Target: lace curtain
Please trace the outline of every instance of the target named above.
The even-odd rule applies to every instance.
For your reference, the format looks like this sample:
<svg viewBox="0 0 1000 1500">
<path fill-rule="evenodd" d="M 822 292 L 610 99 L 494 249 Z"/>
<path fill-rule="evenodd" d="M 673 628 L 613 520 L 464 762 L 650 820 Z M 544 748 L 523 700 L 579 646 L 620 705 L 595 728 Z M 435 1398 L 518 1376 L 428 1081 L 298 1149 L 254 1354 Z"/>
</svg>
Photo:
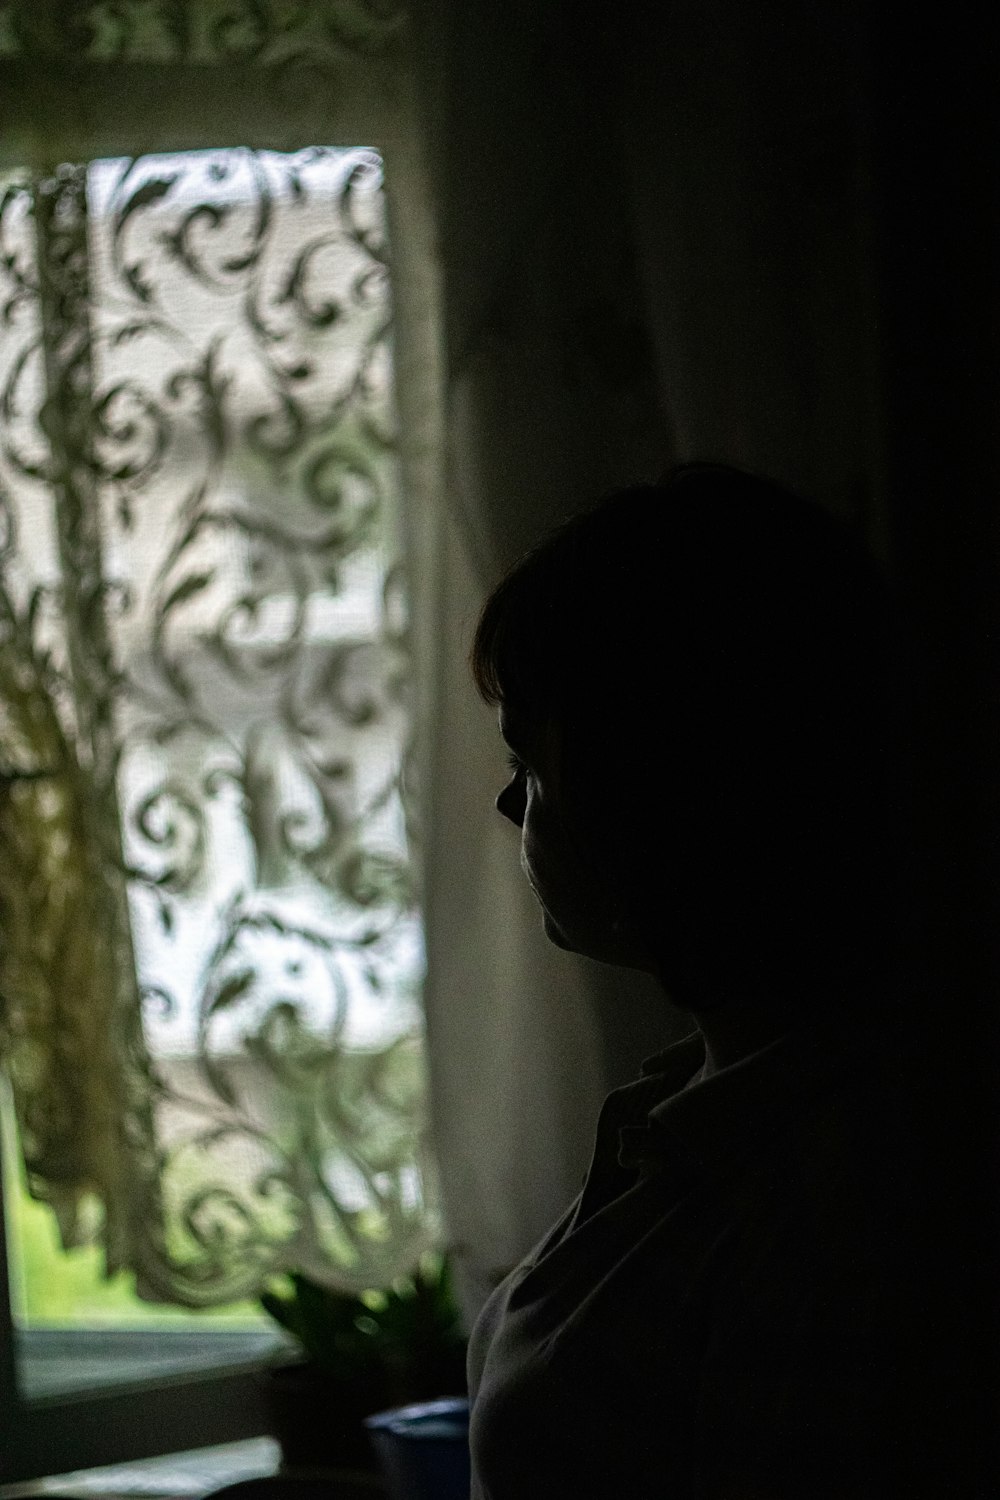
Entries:
<svg viewBox="0 0 1000 1500">
<path fill-rule="evenodd" d="M 441 1236 L 428 1134 L 421 998 L 422 936 L 415 867 L 412 697 L 392 294 L 381 156 L 365 144 L 344 150 L 320 141 L 289 153 L 239 147 L 46 161 L 35 119 L 20 121 L 33 158 L 7 171 L 0 200 L 0 770 L 0 1030 L 31 1192 L 53 1205 L 66 1246 L 99 1239 L 110 1271 L 131 1267 L 143 1297 L 203 1307 L 251 1296 L 282 1268 L 357 1287 L 387 1282 Z M 394 45 L 402 20 L 383 5 L 139 3 L 0 7 L 0 57 L 43 64 L 76 55 L 73 92 L 91 60 L 216 65 L 234 57 L 270 73 L 308 65 L 360 72 Z"/>
<path fill-rule="evenodd" d="M 0 6 L 0 56 L 42 62 L 58 57 L 83 62 L 166 62 L 216 65 L 240 58 L 268 70 L 300 66 L 338 68 L 391 50 L 407 27 L 406 13 L 396 0 L 50 0 L 40 5 L 29 0 L 5 0 Z"/>
</svg>

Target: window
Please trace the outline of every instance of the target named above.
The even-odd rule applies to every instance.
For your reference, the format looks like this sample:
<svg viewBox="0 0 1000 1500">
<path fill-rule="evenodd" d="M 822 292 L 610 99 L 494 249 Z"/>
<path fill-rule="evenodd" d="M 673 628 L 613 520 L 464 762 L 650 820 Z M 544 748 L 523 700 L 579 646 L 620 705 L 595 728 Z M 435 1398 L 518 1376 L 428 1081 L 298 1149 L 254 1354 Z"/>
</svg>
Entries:
<svg viewBox="0 0 1000 1500">
<path fill-rule="evenodd" d="M 426 1141 L 420 991 L 422 951 L 404 773 L 411 729 L 388 266 L 380 157 L 371 147 L 215 150 L 74 161 L 55 170 L 9 172 L 0 202 L 0 284 L 3 290 L 0 605 L 0 833 L 7 858 L 1 877 L 5 1203 L 14 1337 L 7 1356 L 8 1479 L 261 1431 L 260 1395 L 248 1372 L 273 1343 L 253 1300 L 270 1275 L 291 1268 L 361 1286 L 392 1277 L 438 1235 Z M 98 1255 L 112 1279 L 97 1285 Z"/>
</svg>

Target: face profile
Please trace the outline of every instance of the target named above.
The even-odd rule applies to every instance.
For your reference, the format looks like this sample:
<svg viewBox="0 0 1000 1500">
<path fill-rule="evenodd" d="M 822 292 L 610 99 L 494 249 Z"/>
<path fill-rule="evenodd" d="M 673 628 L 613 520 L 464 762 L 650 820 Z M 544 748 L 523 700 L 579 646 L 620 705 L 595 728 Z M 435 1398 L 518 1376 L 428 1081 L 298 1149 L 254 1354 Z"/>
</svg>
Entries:
<svg viewBox="0 0 1000 1500">
<path fill-rule="evenodd" d="M 501 731 L 513 759 L 513 777 L 497 799 L 497 809 L 521 830 L 521 860 L 552 942 L 602 961 L 652 971 L 682 1006 L 715 1008 L 729 996 L 828 989 L 889 962 L 884 914 L 894 899 L 901 853 L 897 764 L 900 683 L 887 585 L 859 541 L 825 512 L 772 484 L 719 465 L 679 468 L 665 483 L 618 492 L 550 534 L 500 582 L 483 609 L 471 658 L 479 691 L 499 711 Z"/>
<path fill-rule="evenodd" d="M 606 962 L 642 968 L 638 953 L 631 952 L 610 890 L 605 888 L 602 871 L 574 815 L 576 810 L 566 799 L 561 771 L 563 744 L 557 725 L 549 721 L 531 733 L 519 730 L 500 704 L 499 731 L 510 753 L 511 778 L 495 799 L 497 810 L 521 831 L 521 867 L 540 907 L 545 933 L 555 945 Z"/>
</svg>

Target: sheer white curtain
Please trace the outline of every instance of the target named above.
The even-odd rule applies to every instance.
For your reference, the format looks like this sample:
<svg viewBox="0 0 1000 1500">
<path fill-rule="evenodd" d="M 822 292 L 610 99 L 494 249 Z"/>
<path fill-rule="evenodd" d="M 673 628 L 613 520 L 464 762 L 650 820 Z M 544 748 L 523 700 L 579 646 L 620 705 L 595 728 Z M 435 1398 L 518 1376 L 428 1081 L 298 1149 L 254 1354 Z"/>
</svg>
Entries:
<svg viewBox="0 0 1000 1500">
<path fill-rule="evenodd" d="M 8 5 L 0 51 L 7 130 L 3 203 L 3 769 L 3 1062 L 12 1084 L 30 1188 L 55 1208 L 66 1246 L 99 1238 L 110 1270 L 134 1269 L 141 1296 L 205 1306 L 253 1295 L 274 1271 L 293 1268 L 344 1285 L 384 1284 L 441 1237 L 436 1168 L 429 1148 L 413 766 L 414 745 L 403 510 L 422 518 L 436 468 L 436 405 L 425 256 L 403 14 L 367 4 L 308 5 L 286 10 L 192 2 L 175 7 Z M 387 250 L 383 160 L 399 202 Z"/>
<path fill-rule="evenodd" d="M 292 1264 L 314 1275 L 349 1281 L 385 1279 L 430 1234 L 437 1237 L 435 1177 L 440 1174 L 446 1241 L 453 1247 L 471 1312 L 495 1274 L 517 1258 L 574 1190 L 585 1165 L 595 1105 L 608 1083 L 593 977 L 547 946 L 520 872 L 515 838 L 491 804 L 504 765 L 491 715 L 474 698 L 464 658 L 491 566 L 469 521 L 487 496 L 514 494 L 478 472 L 479 433 L 460 412 L 465 398 L 454 378 L 447 396 L 436 171 L 428 170 L 427 116 L 416 108 L 413 52 L 405 18 L 368 4 L 309 5 L 296 12 L 300 25 L 268 28 L 270 12 L 191 2 L 172 13 L 81 4 L 62 28 L 52 7 L 12 6 L 0 64 L 9 128 L 5 164 L 15 173 L 5 227 L 21 238 L 27 274 L 11 288 L 15 330 L 37 302 L 31 184 L 53 183 L 54 231 L 75 230 L 76 299 L 83 321 L 108 325 L 80 335 L 98 370 L 86 369 L 82 398 L 104 414 L 76 444 L 86 488 L 91 440 L 119 450 L 91 498 L 105 508 L 95 544 L 120 529 L 117 560 L 133 593 L 167 581 L 152 641 L 134 643 L 132 673 L 150 649 L 174 673 L 174 690 L 190 668 L 195 637 L 185 646 L 167 622 L 194 610 L 195 636 L 216 639 L 223 657 L 240 652 L 219 619 L 253 625 L 248 589 L 227 575 L 253 562 L 228 549 L 222 559 L 189 549 L 211 532 L 225 532 L 223 512 L 232 520 L 237 475 L 209 462 L 202 477 L 221 524 L 192 531 L 173 508 L 185 489 L 201 505 L 194 470 L 182 486 L 151 382 L 194 400 L 191 443 L 211 436 L 207 415 L 235 419 L 276 452 L 293 449 L 303 404 L 286 382 L 273 401 L 236 413 L 225 391 L 255 367 L 254 340 L 264 335 L 231 299 L 223 313 L 251 336 L 243 366 L 213 355 L 212 281 L 249 293 L 257 262 L 247 248 L 277 234 L 309 197 L 321 162 L 303 149 L 337 141 L 376 147 L 385 163 L 403 543 L 410 596 L 409 669 L 413 751 L 404 769 L 411 863 L 416 851 L 427 948 L 425 1056 L 430 1070 L 434 1163 L 422 1156 L 422 1091 L 369 1065 L 379 1053 L 358 1047 L 348 1078 L 331 1053 L 328 1068 L 295 995 L 276 992 L 241 1041 L 254 1043 L 240 1065 L 228 1053 L 257 998 L 251 963 L 221 928 L 214 956 L 223 960 L 194 1006 L 177 1007 L 169 951 L 180 920 L 183 950 L 193 913 L 178 910 L 203 881 L 202 854 L 213 844 L 200 788 L 150 784 L 140 798 L 134 862 L 153 854 L 143 892 L 154 930 L 159 920 L 168 971 L 147 978 L 146 1022 L 167 1031 L 201 1014 L 197 1042 L 218 1026 L 231 1033 L 229 1049 L 161 1066 L 141 1021 L 139 974 L 120 876 L 107 875 L 105 856 L 65 843 L 59 824 L 72 814 L 42 783 L 26 782 L 8 806 L 7 844 L 42 873 L 42 903 L 74 872 L 77 950 L 88 984 L 69 989 L 50 971 L 41 985 L 8 970 L 5 1059 L 18 1087 L 23 1141 L 36 1191 L 54 1203 L 67 1241 L 103 1236 L 109 1267 L 135 1267 L 145 1294 L 207 1304 L 250 1293 L 271 1270 Z M 332 852 L 328 837 L 310 841 L 308 808 L 283 803 L 280 744 L 256 735 L 253 768 L 242 751 L 231 769 L 249 795 L 250 883 L 281 884 L 283 867 L 308 853 Z M 311 349 L 271 344 L 285 370 L 319 363 L 300 379 L 307 388 L 334 377 L 321 340 L 344 320 L 299 256 L 253 311 L 260 326 L 280 311 L 312 318 Z M 163 1074 L 197 1096 L 170 1117 L 196 1181 L 170 1185 L 156 1166 Z M 383 1218 L 367 1242 L 362 1222 L 373 1206 L 343 1168 L 367 1172 L 369 1188 L 421 1158 L 429 1214 L 384 1182 Z M 201 383 L 175 358 L 146 370 L 134 349 L 159 332 L 199 345 Z M 205 307 L 169 316 L 158 306 L 157 279 L 169 268 L 183 286 L 206 272 Z M 40 1088 L 30 1060 L 40 1056 L 84 1059 L 79 1098 L 67 1111 L 57 1068 Z M 47 432 L 38 426 L 47 378 L 22 376 L 11 407 L 45 448 Z M 310 1096 L 307 1138 L 282 1140 L 283 1169 L 269 1157 L 286 1103 Z M 93 949 L 89 889 L 105 890 L 121 941 Z M 349 1120 L 353 1148 L 335 1182 L 323 1168 L 323 1119 L 343 1135 Z M 15 500 L 53 519 L 53 485 L 45 475 L 19 475 Z M 354 1222 L 359 1234 L 334 1254 L 318 1195 L 330 1191 L 335 1229 Z M 253 1088 L 248 1119 L 248 1065 L 268 1055 L 282 1077 Z M 177 152 L 238 145 L 236 167 L 218 154 L 181 166 Z M 391 599 L 380 647 L 390 670 L 399 642 Z M 10 770 L 46 770 L 7 734 Z M 357 478 L 358 456 L 341 452 L 330 490 Z M 241 1186 L 257 1186 L 266 1224 L 254 1223 Z M 378 250 L 375 224 L 360 224 L 359 250 Z M 129 653 L 113 627 L 112 676 Z M 225 1171 L 217 1184 L 202 1169 L 214 1150 Z M 315 685 L 309 707 L 350 683 Z M 207 716 L 175 703 L 174 726 Z M 240 175 L 252 189 L 244 205 L 229 201 Z M 148 473 L 127 450 L 145 436 Z M 58 635 L 68 640 L 61 601 L 53 595 Z M 103 299 L 92 284 L 103 274 L 113 295 Z"/>
</svg>

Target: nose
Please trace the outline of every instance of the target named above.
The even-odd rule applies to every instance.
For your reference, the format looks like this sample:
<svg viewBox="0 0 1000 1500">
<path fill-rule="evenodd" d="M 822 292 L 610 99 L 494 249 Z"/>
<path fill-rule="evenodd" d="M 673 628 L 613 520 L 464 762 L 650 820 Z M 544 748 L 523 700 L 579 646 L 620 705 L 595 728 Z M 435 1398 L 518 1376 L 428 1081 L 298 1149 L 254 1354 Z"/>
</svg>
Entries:
<svg viewBox="0 0 1000 1500">
<path fill-rule="evenodd" d="M 495 805 L 498 811 L 518 828 L 522 827 L 525 813 L 526 801 L 523 778 L 519 773 L 500 791 L 495 800 Z"/>
</svg>

